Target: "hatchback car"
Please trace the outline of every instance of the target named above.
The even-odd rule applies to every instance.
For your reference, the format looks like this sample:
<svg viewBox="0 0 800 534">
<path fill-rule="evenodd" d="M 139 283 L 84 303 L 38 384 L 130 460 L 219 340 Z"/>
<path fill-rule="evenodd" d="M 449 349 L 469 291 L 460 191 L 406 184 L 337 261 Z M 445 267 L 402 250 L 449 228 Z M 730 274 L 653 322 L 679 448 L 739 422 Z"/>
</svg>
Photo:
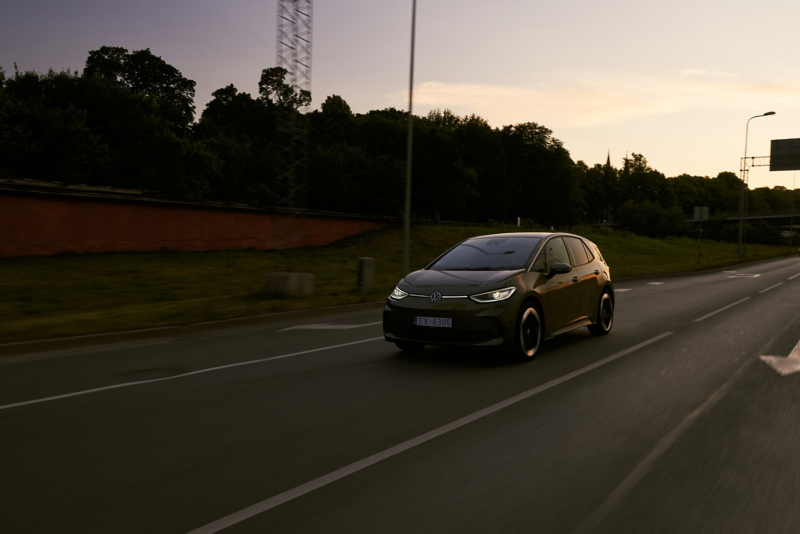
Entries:
<svg viewBox="0 0 800 534">
<path fill-rule="evenodd" d="M 587 327 L 593 335 L 609 334 L 613 324 L 614 291 L 609 268 L 595 243 L 579 236 L 561 233 L 507 233 L 470 238 L 448 250 L 423 269 L 409 274 L 398 284 L 385 305 L 383 317 L 384 338 L 405 351 L 421 350 L 427 345 L 459 346 L 511 351 L 522 360 L 533 359 L 542 341 L 578 328 Z"/>
</svg>

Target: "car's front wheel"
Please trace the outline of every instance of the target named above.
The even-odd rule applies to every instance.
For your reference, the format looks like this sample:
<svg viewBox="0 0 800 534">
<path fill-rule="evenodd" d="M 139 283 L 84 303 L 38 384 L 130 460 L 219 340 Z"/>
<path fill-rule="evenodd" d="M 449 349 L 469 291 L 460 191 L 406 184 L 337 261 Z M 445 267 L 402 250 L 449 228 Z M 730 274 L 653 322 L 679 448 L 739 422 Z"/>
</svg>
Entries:
<svg viewBox="0 0 800 534">
<path fill-rule="evenodd" d="M 517 359 L 523 361 L 531 361 L 538 352 L 542 339 L 542 333 L 543 326 L 538 308 L 534 303 L 529 301 L 524 304 L 520 310 L 517 322 L 516 334 L 514 354 Z"/>
<path fill-rule="evenodd" d="M 421 351 L 425 348 L 425 344 L 416 342 L 402 341 L 394 342 L 399 349 L 405 352 L 417 352 Z"/>
<path fill-rule="evenodd" d="M 601 296 L 598 308 L 597 322 L 588 327 L 589 331 L 594 335 L 607 335 L 610 331 L 613 324 L 614 308 L 613 301 L 609 292 L 605 291 Z"/>
</svg>

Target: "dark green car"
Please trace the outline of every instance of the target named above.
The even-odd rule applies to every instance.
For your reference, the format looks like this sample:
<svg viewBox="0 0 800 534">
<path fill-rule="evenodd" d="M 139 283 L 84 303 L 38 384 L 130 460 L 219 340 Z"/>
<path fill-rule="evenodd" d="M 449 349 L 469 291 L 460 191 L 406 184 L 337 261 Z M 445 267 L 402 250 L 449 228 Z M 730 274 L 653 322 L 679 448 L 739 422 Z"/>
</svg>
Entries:
<svg viewBox="0 0 800 534">
<path fill-rule="evenodd" d="M 460 243 L 443 254 L 422 270 L 411 273 L 400 282 L 389 298 L 384 309 L 383 324 L 385 339 L 408 351 L 421 350 L 427 345 L 459 346 L 512 351 L 522 360 L 529 360 L 536 354 L 543 340 L 585 326 L 595 335 L 608 335 L 613 323 L 614 291 L 609 268 L 595 244 L 576 235 L 557 233 L 508 233 L 471 238 Z"/>
</svg>

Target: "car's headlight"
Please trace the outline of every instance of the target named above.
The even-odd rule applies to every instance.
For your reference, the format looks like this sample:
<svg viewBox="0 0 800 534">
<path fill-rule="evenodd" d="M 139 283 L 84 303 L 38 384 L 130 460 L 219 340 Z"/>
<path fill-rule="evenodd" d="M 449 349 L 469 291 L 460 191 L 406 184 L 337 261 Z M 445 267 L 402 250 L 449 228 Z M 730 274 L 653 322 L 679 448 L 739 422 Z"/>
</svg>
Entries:
<svg viewBox="0 0 800 534">
<path fill-rule="evenodd" d="M 400 300 L 409 295 L 405 292 L 396 287 L 393 291 L 390 296 L 393 300 Z"/>
<path fill-rule="evenodd" d="M 515 287 L 511 287 L 485 293 L 470 296 L 470 299 L 477 302 L 486 303 L 496 302 L 506 300 L 512 296 L 516 289 Z"/>
</svg>

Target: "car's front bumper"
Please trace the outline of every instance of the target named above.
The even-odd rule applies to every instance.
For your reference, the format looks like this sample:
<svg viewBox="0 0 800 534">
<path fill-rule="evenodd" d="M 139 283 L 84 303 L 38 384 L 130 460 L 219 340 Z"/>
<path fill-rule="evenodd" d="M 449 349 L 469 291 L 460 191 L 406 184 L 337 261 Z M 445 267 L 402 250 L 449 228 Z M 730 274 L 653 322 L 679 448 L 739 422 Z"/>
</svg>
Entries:
<svg viewBox="0 0 800 534">
<path fill-rule="evenodd" d="M 398 301 L 389 298 L 384 309 L 383 319 L 384 337 L 389 342 L 406 341 L 422 343 L 431 345 L 462 346 L 491 349 L 512 349 L 517 309 L 519 305 L 514 297 L 498 303 L 478 303 L 468 299 L 442 299 L 438 304 L 433 304 L 426 298 L 410 296 Z M 414 326 L 414 316 L 452 318 L 452 328 Z"/>
</svg>

